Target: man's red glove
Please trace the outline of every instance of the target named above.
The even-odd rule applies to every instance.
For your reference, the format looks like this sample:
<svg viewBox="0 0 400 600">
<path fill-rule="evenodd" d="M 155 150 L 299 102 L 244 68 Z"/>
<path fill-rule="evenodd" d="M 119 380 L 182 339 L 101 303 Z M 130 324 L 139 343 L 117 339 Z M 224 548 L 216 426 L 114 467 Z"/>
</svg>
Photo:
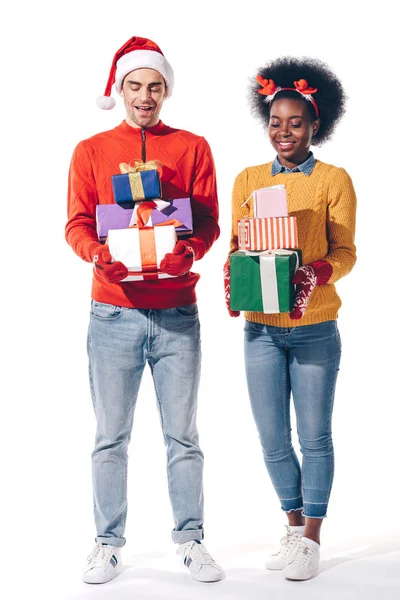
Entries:
<svg viewBox="0 0 400 600">
<path fill-rule="evenodd" d="M 121 261 L 112 262 L 112 257 L 109 251 L 109 248 L 107 244 L 95 244 L 90 252 L 92 259 L 95 272 L 102 280 L 108 283 L 117 283 L 124 279 L 128 276 L 128 269 Z"/>
<path fill-rule="evenodd" d="M 228 311 L 231 317 L 236 317 L 240 316 L 240 311 L 232 311 L 230 307 L 230 262 L 229 257 L 223 267 L 224 278 L 224 282 L 225 300 Z"/>
<path fill-rule="evenodd" d="M 309 302 L 312 293 L 316 285 L 322 285 L 328 282 L 332 274 L 333 269 L 331 264 L 326 261 L 317 261 L 304 265 L 297 270 L 292 280 L 292 281 L 296 286 L 296 294 L 292 310 L 290 313 L 290 318 L 296 320 L 301 319 L 305 312 Z"/>
<path fill-rule="evenodd" d="M 189 271 L 193 265 L 194 259 L 194 250 L 190 243 L 190 240 L 179 240 L 175 246 L 172 252 L 165 255 L 160 264 L 160 268 L 163 272 L 173 276 L 179 276 L 183 275 Z"/>
</svg>

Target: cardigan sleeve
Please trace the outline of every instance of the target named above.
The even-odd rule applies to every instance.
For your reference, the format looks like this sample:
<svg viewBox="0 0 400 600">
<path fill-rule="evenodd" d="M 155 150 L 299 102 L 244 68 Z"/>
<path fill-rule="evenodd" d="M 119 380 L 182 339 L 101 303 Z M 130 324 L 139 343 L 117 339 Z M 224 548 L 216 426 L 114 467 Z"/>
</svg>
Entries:
<svg viewBox="0 0 400 600">
<path fill-rule="evenodd" d="M 356 247 L 354 243 L 356 219 L 356 196 L 351 178 L 343 168 L 339 168 L 334 171 L 329 183 L 327 205 L 327 222 L 328 254 L 323 258 L 332 265 L 333 271 L 328 283 L 332 284 L 350 272 L 356 261 Z"/>
</svg>

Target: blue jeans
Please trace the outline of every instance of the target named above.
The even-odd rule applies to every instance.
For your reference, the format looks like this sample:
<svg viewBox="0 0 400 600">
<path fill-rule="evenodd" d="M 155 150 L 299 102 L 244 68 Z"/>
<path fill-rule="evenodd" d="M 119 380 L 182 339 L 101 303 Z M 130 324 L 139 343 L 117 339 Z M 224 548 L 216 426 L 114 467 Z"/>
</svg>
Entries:
<svg viewBox="0 0 400 600">
<path fill-rule="evenodd" d="M 95 447 L 92 456 L 92 466 L 95 520 L 97 532 L 97 541 L 121 547 L 125 544 L 124 532 L 127 512 L 127 451 L 132 429 L 134 411 L 142 375 L 147 361 L 151 369 L 167 453 L 167 466 L 168 484 L 175 525 L 172 535 L 174 541 L 180 543 L 203 538 L 203 455 L 199 445 L 196 423 L 197 396 L 200 373 L 201 350 L 200 345 L 200 326 L 196 304 L 163 310 L 131 309 L 93 301 L 88 336 L 89 373 L 92 398 L 97 424 Z"/>
<path fill-rule="evenodd" d="M 303 510 L 304 517 L 325 518 L 333 479 L 334 467 L 334 457 L 331 430 L 331 422 L 334 394 L 341 353 L 341 343 L 336 321 L 328 321 L 312 325 L 282 328 L 245 321 L 245 360 L 248 389 L 253 413 L 261 442 L 265 464 L 284 511 Z M 301 469 L 292 445 L 290 418 L 290 397 L 292 393 L 300 447 L 303 458 Z"/>
</svg>

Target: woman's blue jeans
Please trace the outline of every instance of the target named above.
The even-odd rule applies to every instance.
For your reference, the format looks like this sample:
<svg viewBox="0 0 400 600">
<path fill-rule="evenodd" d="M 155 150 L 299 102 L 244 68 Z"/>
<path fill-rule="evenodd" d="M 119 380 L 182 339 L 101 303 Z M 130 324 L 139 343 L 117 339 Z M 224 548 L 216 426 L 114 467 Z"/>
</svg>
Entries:
<svg viewBox="0 0 400 600">
<path fill-rule="evenodd" d="M 283 328 L 245 321 L 245 360 L 248 389 L 253 413 L 262 447 L 265 464 L 284 511 L 303 510 L 304 517 L 325 518 L 334 474 L 334 455 L 331 431 L 331 420 L 335 388 L 341 353 L 341 343 L 336 321 L 328 321 L 312 325 Z M 292 394 L 294 404 L 300 448 L 303 458 L 301 467 L 292 445 L 290 417 L 290 398 Z"/>
</svg>

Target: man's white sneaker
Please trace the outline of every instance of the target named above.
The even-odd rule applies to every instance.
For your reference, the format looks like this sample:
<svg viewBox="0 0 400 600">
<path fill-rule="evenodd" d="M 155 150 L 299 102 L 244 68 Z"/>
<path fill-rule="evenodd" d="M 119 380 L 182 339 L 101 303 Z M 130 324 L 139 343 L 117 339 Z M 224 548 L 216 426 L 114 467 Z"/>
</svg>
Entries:
<svg viewBox="0 0 400 600">
<path fill-rule="evenodd" d="M 286 579 L 295 580 L 306 580 L 312 578 L 318 571 L 320 556 L 320 548 L 318 544 L 312 540 L 303 537 L 298 544 L 294 555 L 291 560 L 284 569 L 283 573 Z"/>
<path fill-rule="evenodd" d="M 113 546 L 99 543 L 97 543 L 91 553 L 87 558 L 88 562 L 83 574 L 83 579 L 85 583 L 99 584 L 108 582 L 119 572 L 121 564 L 121 549 Z"/>
<path fill-rule="evenodd" d="M 181 555 L 183 563 L 189 570 L 193 579 L 197 581 L 210 583 L 219 581 L 224 578 L 225 574 L 221 567 L 214 561 L 202 543 L 197 540 L 193 540 L 178 546 L 177 554 Z"/>
<path fill-rule="evenodd" d="M 304 526 L 292 527 L 285 525 L 286 531 L 286 535 L 280 540 L 281 546 L 279 552 L 272 555 L 268 558 L 265 565 L 268 570 L 282 570 L 292 558 L 296 550 L 296 548 L 304 533 Z"/>
</svg>

